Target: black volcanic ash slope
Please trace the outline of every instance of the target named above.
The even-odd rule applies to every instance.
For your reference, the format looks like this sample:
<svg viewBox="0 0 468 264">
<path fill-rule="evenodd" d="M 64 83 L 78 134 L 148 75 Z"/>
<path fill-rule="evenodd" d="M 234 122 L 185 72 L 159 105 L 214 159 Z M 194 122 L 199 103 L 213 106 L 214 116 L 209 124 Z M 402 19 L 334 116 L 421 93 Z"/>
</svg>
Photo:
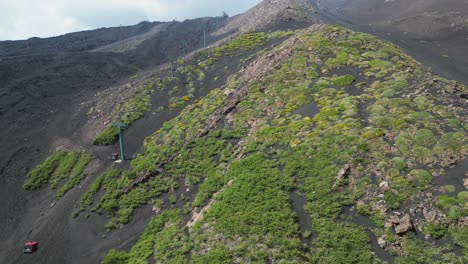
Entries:
<svg viewBox="0 0 468 264">
<path fill-rule="evenodd" d="M 468 2 L 463 0 L 396 0 L 392 1 L 376 0 L 356 0 L 352 1 L 332 0 L 315 0 L 319 14 L 329 23 L 338 23 L 359 31 L 369 32 L 382 38 L 389 40 L 405 49 L 412 56 L 431 67 L 446 78 L 455 79 L 467 84 L 468 80 L 466 73 L 468 69 L 468 23 Z"/>
</svg>

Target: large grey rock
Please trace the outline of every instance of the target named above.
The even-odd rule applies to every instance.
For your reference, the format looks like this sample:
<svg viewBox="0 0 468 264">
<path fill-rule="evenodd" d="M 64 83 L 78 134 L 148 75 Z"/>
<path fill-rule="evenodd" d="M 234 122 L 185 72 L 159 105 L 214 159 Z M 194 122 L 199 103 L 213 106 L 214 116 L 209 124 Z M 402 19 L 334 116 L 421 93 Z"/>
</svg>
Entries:
<svg viewBox="0 0 468 264">
<path fill-rule="evenodd" d="M 401 218 L 397 227 L 395 228 L 396 234 L 403 234 L 410 230 L 412 227 L 410 216 L 411 215 L 407 214 L 402 218 Z"/>
</svg>

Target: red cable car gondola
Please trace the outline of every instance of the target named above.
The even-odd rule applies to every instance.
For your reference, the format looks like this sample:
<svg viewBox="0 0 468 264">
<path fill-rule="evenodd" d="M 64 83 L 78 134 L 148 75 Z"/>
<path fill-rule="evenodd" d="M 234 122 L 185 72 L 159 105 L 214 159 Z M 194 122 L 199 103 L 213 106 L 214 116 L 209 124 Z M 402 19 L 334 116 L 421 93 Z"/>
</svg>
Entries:
<svg viewBox="0 0 468 264">
<path fill-rule="evenodd" d="M 31 241 L 30 238 L 29 238 L 32 231 L 32 228 L 28 233 L 28 242 L 25 243 L 23 249 L 23 253 L 26 254 L 31 254 L 38 250 L 38 242 L 34 241 Z"/>
</svg>

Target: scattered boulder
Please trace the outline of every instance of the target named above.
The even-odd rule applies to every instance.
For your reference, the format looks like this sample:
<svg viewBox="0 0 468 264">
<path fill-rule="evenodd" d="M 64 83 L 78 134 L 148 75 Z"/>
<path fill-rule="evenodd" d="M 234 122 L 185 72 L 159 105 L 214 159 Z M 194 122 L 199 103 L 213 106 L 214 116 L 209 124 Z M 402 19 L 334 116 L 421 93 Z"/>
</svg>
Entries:
<svg viewBox="0 0 468 264">
<path fill-rule="evenodd" d="M 387 221 L 391 222 L 389 223 L 397 224 L 399 223 L 399 219 L 396 215 L 392 215 L 394 216 L 389 216 L 391 217 L 387 218 Z"/>
<path fill-rule="evenodd" d="M 402 256 L 403 255 L 403 251 L 400 245 L 393 244 L 389 246 L 387 251 L 393 252 L 394 253 L 398 256 Z"/>
<path fill-rule="evenodd" d="M 395 229 L 396 234 L 403 234 L 412 229 L 412 226 L 410 216 L 411 215 L 407 214 L 402 218 L 400 219 L 398 225 Z"/>
<path fill-rule="evenodd" d="M 423 213 L 424 217 L 427 222 L 433 222 L 435 221 L 437 216 L 437 212 L 435 210 L 431 210 L 425 207 L 423 209 Z"/>
<path fill-rule="evenodd" d="M 350 170 L 351 166 L 350 163 L 346 163 L 348 164 L 345 164 L 343 168 L 340 169 L 336 177 L 336 181 L 338 182 L 344 179 Z M 336 183 L 335 184 L 336 186 Z"/>
<path fill-rule="evenodd" d="M 375 207 L 382 215 L 385 215 L 388 210 L 389 210 L 388 206 L 384 203 L 383 202 L 379 202 Z"/>
<path fill-rule="evenodd" d="M 383 225 L 387 228 L 390 228 L 399 223 L 399 218 L 397 216 L 393 215 L 391 216 L 390 216 L 385 220 L 385 224 Z"/>
<path fill-rule="evenodd" d="M 384 192 L 388 190 L 389 188 L 389 182 L 387 181 L 382 181 L 379 185 L 380 189 L 381 187 L 382 192 Z"/>
<path fill-rule="evenodd" d="M 223 93 L 225 96 L 229 96 L 230 94 L 234 93 L 234 90 L 232 89 L 225 89 Z"/>
<path fill-rule="evenodd" d="M 383 249 L 387 247 L 387 242 L 385 238 L 383 237 L 379 237 L 377 241 L 378 245 Z"/>
<path fill-rule="evenodd" d="M 159 213 L 161 210 L 161 208 L 154 206 L 153 205 L 152 212 L 157 213 Z"/>
<path fill-rule="evenodd" d="M 335 178 L 336 179 L 334 185 L 333 183 L 333 188 L 340 185 L 340 183 L 348 174 L 351 168 L 351 166 L 348 162 L 347 164 L 345 164 L 343 168 L 340 169 L 340 171 L 338 171 L 338 173 Z"/>
</svg>

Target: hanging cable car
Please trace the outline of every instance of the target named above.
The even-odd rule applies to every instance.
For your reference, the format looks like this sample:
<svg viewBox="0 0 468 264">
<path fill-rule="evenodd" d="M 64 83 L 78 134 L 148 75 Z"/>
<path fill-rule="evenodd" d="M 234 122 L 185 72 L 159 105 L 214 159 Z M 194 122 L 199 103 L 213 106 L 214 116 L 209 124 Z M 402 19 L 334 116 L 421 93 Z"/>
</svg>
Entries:
<svg viewBox="0 0 468 264">
<path fill-rule="evenodd" d="M 25 243 L 23 249 L 23 253 L 26 254 L 31 254 L 38 250 L 38 242 L 34 241 L 31 241 L 30 238 L 29 238 L 32 231 L 32 229 L 31 229 L 28 234 L 28 242 Z"/>
</svg>

